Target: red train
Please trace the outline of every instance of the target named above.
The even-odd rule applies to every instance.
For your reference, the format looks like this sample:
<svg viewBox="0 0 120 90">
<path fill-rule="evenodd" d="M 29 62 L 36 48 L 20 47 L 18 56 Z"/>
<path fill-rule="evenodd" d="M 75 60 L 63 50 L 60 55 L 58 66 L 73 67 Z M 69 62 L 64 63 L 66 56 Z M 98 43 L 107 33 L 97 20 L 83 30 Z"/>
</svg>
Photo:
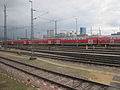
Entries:
<svg viewBox="0 0 120 90">
<path fill-rule="evenodd" d="M 112 36 L 108 37 L 70 37 L 66 38 L 52 39 L 46 39 L 36 40 L 32 41 L 32 43 L 33 43 L 37 45 L 120 45 L 120 36 Z M 4 42 L 0 42 L 1 44 L 6 43 L 9 45 L 30 45 L 31 43 L 31 40 L 11 40 Z"/>
</svg>

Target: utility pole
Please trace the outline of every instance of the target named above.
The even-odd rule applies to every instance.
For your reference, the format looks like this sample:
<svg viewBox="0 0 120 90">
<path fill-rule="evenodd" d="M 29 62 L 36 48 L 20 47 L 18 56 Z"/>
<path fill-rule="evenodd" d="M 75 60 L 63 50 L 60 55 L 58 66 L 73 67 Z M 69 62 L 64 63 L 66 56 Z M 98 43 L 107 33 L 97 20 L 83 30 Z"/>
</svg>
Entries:
<svg viewBox="0 0 120 90">
<path fill-rule="evenodd" d="M 33 14 L 35 10 L 33 8 L 33 1 L 31 0 L 28 1 L 31 3 L 31 55 L 30 60 L 33 60 L 37 58 L 35 57 L 34 56 L 34 42 L 33 44 L 34 36 L 34 24 L 33 20 L 34 20 Z"/>
<path fill-rule="evenodd" d="M 31 40 L 35 39 L 34 38 L 34 29 L 33 31 L 34 27 L 33 16 L 33 10 L 34 12 L 33 7 L 33 2 L 30 0 L 31 4 Z"/>
<path fill-rule="evenodd" d="M 101 37 L 101 29 L 99 25 L 99 34 Z"/>
<path fill-rule="evenodd" d="M 91 36 L 92 38 L 93 31 L 91 26 Z"/>
<path fill-rule="evenodd" d="M 4 4 L 4 46 L 5 50 L 7 46 L 6 47 L 7 43 L 6 40 L 7 42 L 7 16 L 6 12 L 7 14 L 6 10 L 7 6 L 8 5 Z"/>
<path fill-rule="evenodd" d="M 78 34 L 78 20 L 79 19 L 75 18 L 76 22 L 76 37 Z"/>
<path fill-rule="evenodd" d="M 39 37 L 37 38 L 41 39 L 40 35 L 41 33 L 39 31 Z"/>
<path fill-rule="evenodd" d="M 25 31 L 25 37 L 27 40 L 27 28 Z"/>
<path fill-rule="evenodd" d="M 13 40 L 15 40 L 15 36 L 13 32 Z"/>
<path fill-rule="evenodd" d="M 55 38 L 57 35 L 57 20 L 55 20 Z"/>
</svg>

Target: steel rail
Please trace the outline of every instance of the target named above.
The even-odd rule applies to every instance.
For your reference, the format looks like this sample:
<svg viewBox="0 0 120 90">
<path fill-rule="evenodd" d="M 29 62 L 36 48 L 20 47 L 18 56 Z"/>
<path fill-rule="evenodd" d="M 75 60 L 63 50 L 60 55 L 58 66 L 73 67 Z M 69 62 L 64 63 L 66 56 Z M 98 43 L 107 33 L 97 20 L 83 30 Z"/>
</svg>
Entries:
<svg viewBox="0 0 120 90">
<path fill-rule="evenodd" d="M 45 52 L 41 52 L 44 54 L 38 53 L 40 54 L 36 53 L 34 54 L 38 57 L 48 58 L 56 60 L 67 61 L 81 63 L 91 64 L 98 65 L 106 66 L 115 67 L 120 67 L 120 61 L 118 57 L 117 60 L 111 60 L 116 58 L 104 57 L 100 57 L 96 55 L 95 56 L 93 55 L 91 56 L 83 54 L 84 55 L 74 55 L 76 56 L 72 55 L 74 54 L 70 55 L 67 53 L 68 54 L 62 53 L 52 53 L 47 55 L 43 53 Z M 21 54 L 27 55 L 31 55 L 31 53 L 29 52 L 21 52 Z M 8 52 L 15 53 L 19 53 L 16 51 L 6 51 Z M 63 59 L 63 56 L 70 56 L 68 57 L 64 57 Z M 54 56 L 53 54 L 58 54 Z M 3 49 L 2 51 L 4 51 Z M 102 59 L 104 60 L 101 60 Z"/>
<path fill-rule="evenodd" d="M 111 87 L 113 87 L 109 85 L 105 85 L 100 83 L 94 82 L 84 79 L 83 79 L 76 77 L 65 74 L 60 73 L 58 72 L 52 71 L 38 67 L 30 64 L 24 63 L 20 61 L 15 60 L 6 58 L 7 57 L 1 57 L 0 55 L 0 58 L 6 60 L 17 63 L 23 65 L 28 66 L 28 67 L 37 69 L 52 73 L 56 75 L 59 75 L 64 77 L 73 78 L 71 79 L 82 81 L 83 83 L 86 82 L 91 84 L 100 86 L 101 87 L 105 87 L 103 88 L 108 87 L 106 88 Z M 1 63 L 2 63 L 6 65 L 21 71 L 33 76 L 44 80 L 48 82 L 52 82 L 50 83 L 55 84 L 61 87 L 67 88 L 67 90 L 75 90 L 77 89 L 70 86 L 67 86 L 63 84 L 50 80 L 38 75 L 36 75 L 30 72 L 19 68 L 14 66 L 15 65 L 11 65 L 2 61 L 1 59 L 0 62 Z"/>
</svg>

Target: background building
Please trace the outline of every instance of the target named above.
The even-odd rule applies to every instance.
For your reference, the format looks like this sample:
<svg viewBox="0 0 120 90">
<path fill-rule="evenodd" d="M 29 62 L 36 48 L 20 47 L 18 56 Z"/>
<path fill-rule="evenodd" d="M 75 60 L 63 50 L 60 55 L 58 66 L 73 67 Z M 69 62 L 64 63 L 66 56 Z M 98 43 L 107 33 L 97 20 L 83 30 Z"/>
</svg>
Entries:
<svg viewBox="0 0 120 90">
<path fill-rule="evenodd" d="M 86 27 L 80 27 L 80 34 L 86 34 Z"/>
<path fill-rule="evenodd" d="M 64 33 L 59 33 L 55 36 L 58 38 L 61 38 L 66 37 L 66 34 Z"/>
<path fill-rule="evenodd" d="M 66 36 L 69 37 L 71 37 L 76 36 L 76 32 L 72 31 L 68 32 L 67 32 Z"/>
<path fill-rule="evenodd" d="M 116 32 L 118 33 L 110 34 L 113 35 L 120 35 L 120 32 Z"/>
<path fill-rule="evenodd" d="M 54 37 L 55 35 L 55 31 L 53 30 L 47 30 L 47 37 Z"/>
</svg>

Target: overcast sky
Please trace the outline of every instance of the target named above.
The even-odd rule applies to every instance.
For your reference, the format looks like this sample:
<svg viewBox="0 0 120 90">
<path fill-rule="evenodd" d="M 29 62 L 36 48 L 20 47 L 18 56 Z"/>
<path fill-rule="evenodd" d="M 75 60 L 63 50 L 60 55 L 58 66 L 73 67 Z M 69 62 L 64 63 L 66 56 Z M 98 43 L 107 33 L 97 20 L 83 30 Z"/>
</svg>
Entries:
<svg viewBox="0 0 120 90">
<path fill-rule="evenodd" d="M 37 10 L 34 13 L 34 17 L 36 17 L 41 16 L 41 17 L 34 21 L 35 26 L 34 26 L 36 34 L 37 32 L 41 33 L 41 35 L 45 34 L 46 30 L 49 29 L 54 29 L 54 22 L 52 21 L 57 20 L 58 22 L 58 30 L 59 32 L 63 32 L 73 30 L 75 31 L 76 26 L 75 25 L 75 18 L 78 18 L 78 29 L 79 31 L 79 27 L 83 26 L 87 27 L 87 33 L 90 34 L 90 28 L 92 25 L 93 29 L 93 33 L 95 33 L 95 35 L 98 31 L 100 25 L 101 26 L 102 34 L 107 35 L 114 32 L 120 31 L 119 29 L 120 23 L 120 0 L 33 0 L 33 5 L 35 10 Z M 25 29 L 28 29 L 28 33 L 30 30 L 30 5 L 29 0 L 6 0 L 7 6 L 7 21 L 9 36 L 12 36 L 13 31 L 14 32 L 16 36 L 24 36 Z M 3 10 L 4 0 L 0 0 L 0 34 L 2 37 L 3 15 L 4 15 Z"/>
</svg>

